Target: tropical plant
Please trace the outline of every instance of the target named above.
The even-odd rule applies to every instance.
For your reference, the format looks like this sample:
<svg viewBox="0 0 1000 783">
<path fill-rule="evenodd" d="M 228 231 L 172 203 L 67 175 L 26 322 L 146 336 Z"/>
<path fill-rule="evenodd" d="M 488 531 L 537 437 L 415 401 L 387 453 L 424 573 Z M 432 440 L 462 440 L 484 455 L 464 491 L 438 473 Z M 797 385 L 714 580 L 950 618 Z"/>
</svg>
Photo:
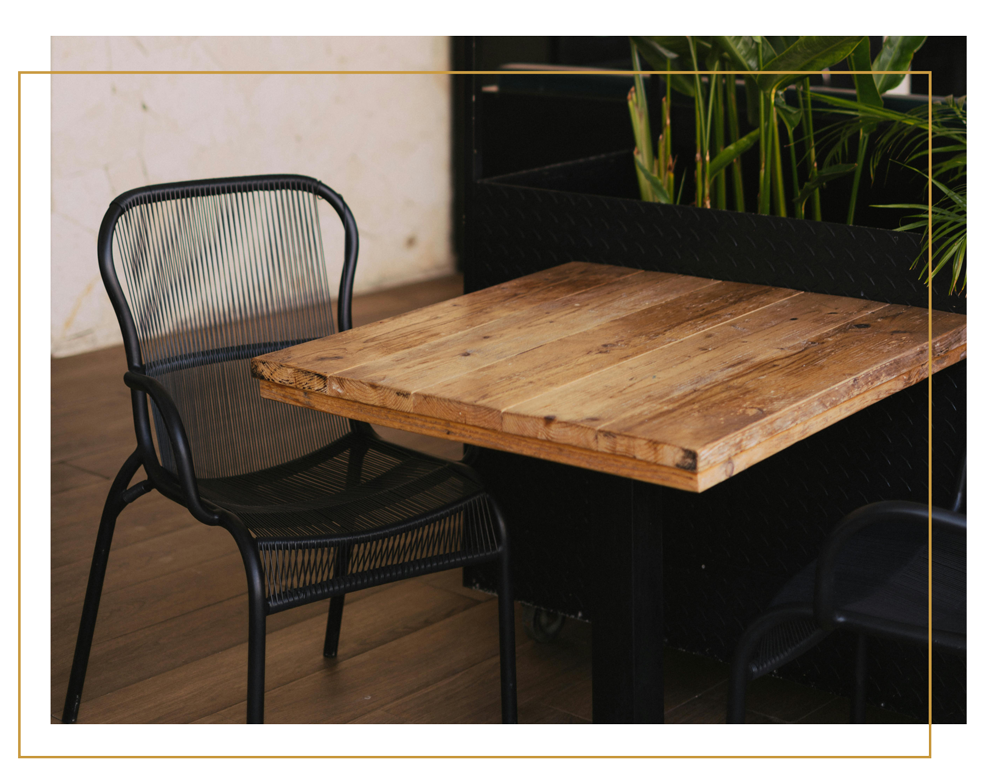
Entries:
<svg viewBox="0 0 1000 783">
<path fill-rule="evenodd" d="M 760 214 L 805 217 L 807 205 L 812 219 L 821 219 L 820 193 L 822 186 L 833 179 L 854 174 L 848 214 L 852 221 L 861 174 L 874 125 L 865 118 L 858 129 L 854 161 L 845 163 L 838 157 L 819 165 L 809 79 L 803 72 L 817 72 L 847 60 L 854 76 L 858 100 L 851 103 L 874 109 L 882 107 L 882 94 L 900 82 L 904 74 L 874 74 L 870 71 L 905 71 L 925 37 L 888 37 L 874 62 L 870 60 L 867 36 L 710 36 L 632 37 L 633 70 L 640 71 L 640 55 L 656 71 L 662 71 L 666 91 L 660 107 L 663 132 L 654 148 L 650 116 L 643 78 L 637 73 L 628 101 L 636 141 L 635 162 L 642 199 L 672 204 L 685 200 L 683 189 L 684 174 L 677 180 L 678 161 L 672 150 L 671 113 L 673 93 L 693 98 L 695 115 L 694 205 L 744 211 L 747 207 L 740 156 L 756 147 L 760 164 L 755 208 Z M 743 76 L 746 92 L 746 117 L 737 112 L 736 74 Z M 785 193 L 785 168 L 790 172 L 792 193 Z"/>
<path fill-rule="evenodd" d="M 833 97 L 824 97 L 832 110 L 849 118 L 829 129 L 833 139 L 827 158 L 831 160 L 844 153 L 845 141 L 866 127 L 875 141 L 869 167 L 872 178 L 884 163 L 887 176 L 902 167 L 917 174 L 938 197 L 928 210 L 928 202 L 872 205 L 882 208 L 913 210 L 905 219 L 911 221 L 897 227 L 899 231 L 923 230 L 922 252 L 914 262 L 914 267 L 921 263 L 920 278 L 930 280 L 949 266 L 949 293 L 963 290 L 967 283 L 967 272 L 964 267 L 967 247 L 967 122 L 965 98 L 948 98 L 903 113 Z"/>
</svg>

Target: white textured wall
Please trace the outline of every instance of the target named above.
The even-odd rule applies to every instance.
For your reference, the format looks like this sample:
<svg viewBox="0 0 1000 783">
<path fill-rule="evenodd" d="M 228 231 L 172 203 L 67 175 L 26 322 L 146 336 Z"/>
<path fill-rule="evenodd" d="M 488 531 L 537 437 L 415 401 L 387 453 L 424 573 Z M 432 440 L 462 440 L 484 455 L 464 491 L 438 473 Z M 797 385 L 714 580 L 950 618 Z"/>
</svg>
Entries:
<svg viewBox="0 0 1000 783">
<path fill-rule="evenodd" d="M 65 74 L 52 76 L 52 353 L 59 357 L 120 343 L 120 334 L 96 267 L 96 235 L 103 214 L 114 195 L 141 185 L 196 178 L 263 173 L 299 173 L 319 178 L 346 197 L 360 228 L 360 257 L 356 293 L 446 274 L 454 269 L 450 243 L 449 95 L 447 75 L 190 75 Z M 380 38 L 52 38 L 52 70 L 447 70 L 449 45 L 444 37 Z M 326 235 L 332 281 L 339 278 L 339 237 Z"/>
</svg>

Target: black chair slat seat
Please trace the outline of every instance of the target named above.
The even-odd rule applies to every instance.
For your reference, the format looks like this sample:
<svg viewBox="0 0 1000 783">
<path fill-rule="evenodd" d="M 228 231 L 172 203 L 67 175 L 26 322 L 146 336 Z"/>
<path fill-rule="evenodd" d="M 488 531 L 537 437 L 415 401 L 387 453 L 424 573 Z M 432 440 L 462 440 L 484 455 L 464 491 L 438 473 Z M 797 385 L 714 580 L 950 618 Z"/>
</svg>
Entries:
<svg viewBox="0 0 1000 783">
<path fill-rule="evenodd" d="M 357 227 L 344 199 L 318 180 L 291 174 L 176 183 L 142 188 L 116 197 L 104 218 L 97 242 L 100 270 L 124 336 L 137 445 L 114 481 L 101 520 L 63 717 L 64 722 L 76 722 L 115 519 L 124 507 L 153 488 L 187 507 L 200 522 L 228 529 L 240 550 L 247 574 L 250 609 L 247 722 L 263 722 L 265 616 L 319 599 L 330 599 L 324 655 L 336 656 L 344 594 L 364 587 L 473 563 L 495 561 L 500 572 L 499 606 L 502 705 L 504 722 L 516 722 L 513 620 L 506 535 L 500 511 L 471 467 L 416 452 L 381 439 L 370 426 L 328 414 L 263 399 L 250 372 L 250 358 L 351 328 L 351 302 L 358 247 Z M 336 304 L 328 287 L 318 204 L 332 205 L 344 228 L 344 260 Z M 128 487 L 140 466 L 149 478 Z"/>
</svg>

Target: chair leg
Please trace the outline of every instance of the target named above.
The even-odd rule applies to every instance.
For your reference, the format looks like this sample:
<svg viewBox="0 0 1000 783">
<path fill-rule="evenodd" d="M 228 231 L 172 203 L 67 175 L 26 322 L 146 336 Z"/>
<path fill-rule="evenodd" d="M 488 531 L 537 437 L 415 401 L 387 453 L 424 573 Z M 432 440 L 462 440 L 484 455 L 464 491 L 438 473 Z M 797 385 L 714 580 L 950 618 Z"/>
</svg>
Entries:
<svg viewBox="0 0 1000 783">
<path fill-rule="evenodd" d="M 141 465 L 141 459 L 137 450 L 123 464 L 113 482 L 104 506 L 92 561 L 62 719 L 62 723 L 75 723 L 77 720 L 104 580 L 115 525 L 118 515 L 129 503 L 149 491 L 150 485 L 143 481 L 130 490 L 128 485 Z"/>
<path fill-rule="evenodd" d="M 751 680 L 768 672 L 756 672 L 754 678 L 750 676 L 750 663 L 762 638 L 775 627 L 789 621 L 812 617 L 811 604 L 790 604 L 766 612 L 757 618 L 743 633 L 734 652 L 729 681 L 727 707 L 727 723 L 745 723 L 746 701 L 746 691 Z"/>
<path fill-rule="evenodd" d="M 509 545 L 506 539 L 505 529 L 498 507 L 493 503 L 493 510 L 500 527 L 502 540 L 502 548 L 498 564 L 499 575 L 498 584 L 498 608 L 500 632 L 501 697 L 502 719 L 503 723 L 517 723 L 516 655 L 515 650 L 515 625 L 509 554 Z"/>
<path fill-rule="evenodd" d="M 248 655 L 247 722 L 260 724 L 264 722 L 265 656 L 266 626 L 266 614 L 263 601 L 256 600 L 251 589 L 250 604 L 250 621 Z"/>
<path fill-rule="evenodd" d="M 333 658 L 337 657 L 345 596 L 340 595 L 331 597 L 329 606 L 323 653 L 325 658 Z M 343 544 L 338 547 L 336 569 L 335 573 L 341 576 L 345 576 L 349 573 L 351 556 L 353 551 L 353 546 Z M 356 454 L 352 452 L 352 460 Z"/>
<path fill-rule="evenodd" d="M 854 672 L 854 684 L 851 701 L 851 708 L 850 723 L 865 724 L 868 657 L 868 636 L 859 632 L 857 636 L 855 665 Z"/>
<path fill-rule="evenodd" d="M 333 658 L 337 656 L 342 617 L 345 597 L 344 595 L 340 595 L 331 597 L 329 607 L 323 653 L 324 657 Z"/>
<path fill-rule="evenodd" d="M 753 633 L 756 626 L 752 625 L 740 638 L 732 662 L 728 687 L 727 714 L 726 722 L 732 724 L 745 724 L 746 694 L 750 680 L 749 673 L 750 660 L 764 631 L 760 633 Z"/>
<path fill-rule="evenodd" d="M 255 542 L 245 528 L 233 517 L 226 526 L 238 545 L 244 565 L 248 584 L 249 627 L 247 682 L 247 723 L 263 723 L 264 709 L 266 620 L 268 606 L 264 574 Z"/>
</svg>

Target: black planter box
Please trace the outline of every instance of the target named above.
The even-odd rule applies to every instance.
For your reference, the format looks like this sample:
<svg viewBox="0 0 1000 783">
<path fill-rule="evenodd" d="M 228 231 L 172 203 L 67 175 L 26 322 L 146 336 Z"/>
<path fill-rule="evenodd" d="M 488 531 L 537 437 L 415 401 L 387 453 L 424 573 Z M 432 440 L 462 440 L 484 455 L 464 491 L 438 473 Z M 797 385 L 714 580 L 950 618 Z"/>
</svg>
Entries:
<svg viewBox="0 0 1000 783">
<path fill-rule="evenodd" d="M 924 307 L 929 296 L 911 266 L 920 251 L 920 235 L 826 223 L 644 203 L 635 199 L 635 174 L 629 151 L 474 182 L 467 203 L 466 291 L 473 291 L 570 261 L 586 261 L 761 284 Z M 882 401 L 814 435 L 700 495 L 666 489 L 668 514 L 664 521 L 665 641 L 672 647 L 728 660 L 742 629 L 763 610 L 780 586 L 817 554 L 824 535 L 851 509 L 881 499 L 927 500 L 928 390 L 926 381 Z M 591 572 L 590 530 L 614 528 L 627 480 L 524 457 L 485 450 L 476 464 L 505 509 L 511 531 L 516 599 L 587 620 L 591 594 L 600 588 L 601 574 Z M 953 493 L 965 440 L 965 361 L 933 376 L 933 497 L 942 501 Z M 924 719 L 927 705 L 927 652 L 912 646 L 873 642 L 871 701 Z M 834 692 L 847 693 L 854 640 L 840 633 L 780 674 Z M 957 658 L 934 658 L 934 721 L 965 721 L 965 662 Z M 965 313 L 966 299 L 934 288 L 933 308 Z M 466 583 L 492 591 L 492 576 L 484 570 L 467 569 Z"/>
</svg>

